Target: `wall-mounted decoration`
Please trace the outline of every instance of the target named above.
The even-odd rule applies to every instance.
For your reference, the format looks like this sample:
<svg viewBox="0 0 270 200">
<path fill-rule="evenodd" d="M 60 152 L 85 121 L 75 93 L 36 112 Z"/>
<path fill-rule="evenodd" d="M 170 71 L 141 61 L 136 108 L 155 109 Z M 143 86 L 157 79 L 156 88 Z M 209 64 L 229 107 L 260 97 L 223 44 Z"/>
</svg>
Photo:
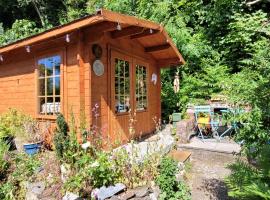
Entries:
<svg viewBox="0 0 270 200">
<path fill-rule="evenodd" d="M 157 74 L 153 73 L 152 76 L 151 81 L 151 83 L 152 81 L 155 86 L 157 82 Z"/>
<path fill-rule="evenodd" d="M 92 48 L 92 52 L 96 59 L 100 59 L 102 55 L 102 47 L 101 46 L 97 44 L 93 44 Z"/>
<path fill-rule="evenodd" d="M 176 74 L 174 80 L 174 92 L 177 93 L 179 92 L 180 85 L 179 76 L 180 75 Z"/>
<path fill-rule="evenodd" d="M 93 70 L 96 76 L 102 76 L 104 73 L 104 66 L 102 62 L 100 61 L 102 60 L 95 60 L 93 64 Z"/>
</svg>

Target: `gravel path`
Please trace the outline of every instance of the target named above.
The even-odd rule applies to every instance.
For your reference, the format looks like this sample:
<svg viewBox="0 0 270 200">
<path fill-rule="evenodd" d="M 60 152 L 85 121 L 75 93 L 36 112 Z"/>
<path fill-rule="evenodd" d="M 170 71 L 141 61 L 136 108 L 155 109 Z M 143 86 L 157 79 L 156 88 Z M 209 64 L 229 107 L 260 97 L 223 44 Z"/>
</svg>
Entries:
<svg viewBox="0 0 270 200">
<path fill-rule="evenodd" d="M 228 175 L 230 172 L 226 167 L 226 165 L 233 162 L 236 158 L 232 154 L 228 154 L 212 152 L 197 150 L 192 150 L 191 160 L 190 161 L 192 166 L 190 171 L 187 176 L 189 185 L 190 185 L 191 189 L 192 196 L 192 200 L 228 200 L 232 198 L 228 198 L 227 189 L 224 183 L 224 177 Z"/>
</svg>

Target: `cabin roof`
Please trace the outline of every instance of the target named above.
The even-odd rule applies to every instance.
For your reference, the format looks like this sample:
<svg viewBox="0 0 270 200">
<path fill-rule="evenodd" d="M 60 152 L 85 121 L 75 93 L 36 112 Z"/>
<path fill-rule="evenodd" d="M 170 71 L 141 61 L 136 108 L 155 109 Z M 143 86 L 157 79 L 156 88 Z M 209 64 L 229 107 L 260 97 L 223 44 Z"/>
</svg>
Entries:
<svg viewBox="0 0 270 200">
<path fill-rule="evenodd" d="M 137 40 L 145 49 L 145 51 L 151 54 L 158 62 L 160 66 L 166 66 L 171 65 L 184 64 L 185 62 L 181 54 L 167 33 L 162 25 L 146 20 L 141 19 L 131 16 L 125 15 L 107 10 L 101 9 L 94 15 L 87 16 L 77 20 L 71 22 L 67 24 L 58 26 L 41 33 L 22 39 L 10 44 L 0 47 L 0 54 L 4 54 L 13 50 L 23 47 L 30 46 L 37 43 L 66 34 L 70 33 L 73 31 L 89 26 L 94 26 L 98 24 L 108 22 L 103 31 L 110 31 L 112 38 L 128 37 L 133 40 Z M 117 24 L 121 24 L 121 30 L 116 30 Z M 110 26 L 107 24 L 110 23 Z"/>
</svg>

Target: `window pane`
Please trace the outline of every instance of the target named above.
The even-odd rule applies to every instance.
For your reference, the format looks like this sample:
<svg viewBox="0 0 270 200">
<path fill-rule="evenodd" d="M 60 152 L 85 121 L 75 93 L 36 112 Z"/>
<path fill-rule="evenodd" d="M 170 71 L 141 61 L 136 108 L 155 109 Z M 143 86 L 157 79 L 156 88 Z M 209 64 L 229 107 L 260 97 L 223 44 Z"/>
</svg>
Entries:
<svg viewBox="0 0 270 200">
<path fill-rule="evenodd" d="M 48 78 L 46 79 L 47 81 L 47 94 L 45 95 L 53 95 L 53 79 L 55 78 Z"/>
<path fill-rule="evenodd" d="M 41 78 L 40 80 L 39 78 L 39 96 L 44 96 L 45 94 L 45 78 Z"/>
<path fill-rule="evenodd" d="M 39 66 L 39 77 L 45 77 L 45 64 L 44 63 L 40 63 Z"/>
<path fill-rule="evenodd" d="M 55 56 L 54 59 L 55 72 L 54 73 L 56 74 L 53 74 L 57 76 L 60 75 L 60 67 L 61 61 L 60 60 L 60 56 Z"/>
<path fill-rule="evenodd" d="M 61 109 L 60 97 L 55 97 L 54 109 L 54 113 L 57 113 L 55 114 L 60 113 Z"/>
<path fill-rule="evenodd" d="M 147 82 L 146 77 L 147 79 L 146 71 L 146 67 L 138 65 L 136 65 L 136 106 L 137 110 L 145 110 L 147 107 Z"/>
<path fill-rule="evenodd" d="M 46 107 L 45 98 L 43 97 L 41 98 L 39 98 L 40 112 L 40 114 L 46 114 Z"/>
<path fill-rule="evenodd" d="M 46 76 L 52 76 L 53 74 L 53 67 L 54 61 L 53 63 L 53 58 L 52 57 L 47 59 L 46 58 L 45 66 L 46 64 L 45 68 L 46 66 Z"/>
<path fill-rule="evenodd" d="M 60 77 L 55 77 L 55 95 L 60 95 Z"/>
<path fill-rule="evenodd" d="M 115 59 L 115 112 L 118 113 L 128 112 L 130 108 L 130 88 L 129 69 L 129 62 L 127 61 L 122 60 L 118 59 Z"/>
<path fill-rule="evenodd" d="M 47 98 L 46 108 L 47 114 L 52 115 L 54 110 L 54 106 L 53 97 L 47 97 Z"/>
</svg>

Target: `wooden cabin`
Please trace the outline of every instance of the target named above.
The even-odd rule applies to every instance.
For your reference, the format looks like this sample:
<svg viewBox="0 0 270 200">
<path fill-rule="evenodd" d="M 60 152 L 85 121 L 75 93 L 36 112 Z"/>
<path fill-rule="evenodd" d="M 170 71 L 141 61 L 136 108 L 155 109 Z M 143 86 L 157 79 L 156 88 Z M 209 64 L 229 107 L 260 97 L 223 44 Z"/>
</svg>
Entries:
<svg viewBox="0 0 270 200">
<path fill-rule="evenodd" d="M 169 36 L 161 25 L 148 21 L 106 10 L 100 10 L 94 15 L 85 17 L 5 46 L 0 47 L 0 113 L 5 112 L 9 108 L 15 108 L 21 110 L 39 120 L 55 120 L 57 113 L 61 112 L 68 120 L 73 112 L 78 126 L 84 120 L 88 126 L 96 125 L 102 128 L 103 133 L 113 139 L 120 134 L 123 140 L 130 139 L 131 135 L 129 129 L 131 118 L 136 118 L 132 125 L 135 129 L 135 137 L 155 131 L 155 124 L 153 118 L 159 119 L 161 115 L 161 91 L 160 68 L 183 64 L 184 60 Z"/>
</svg>

